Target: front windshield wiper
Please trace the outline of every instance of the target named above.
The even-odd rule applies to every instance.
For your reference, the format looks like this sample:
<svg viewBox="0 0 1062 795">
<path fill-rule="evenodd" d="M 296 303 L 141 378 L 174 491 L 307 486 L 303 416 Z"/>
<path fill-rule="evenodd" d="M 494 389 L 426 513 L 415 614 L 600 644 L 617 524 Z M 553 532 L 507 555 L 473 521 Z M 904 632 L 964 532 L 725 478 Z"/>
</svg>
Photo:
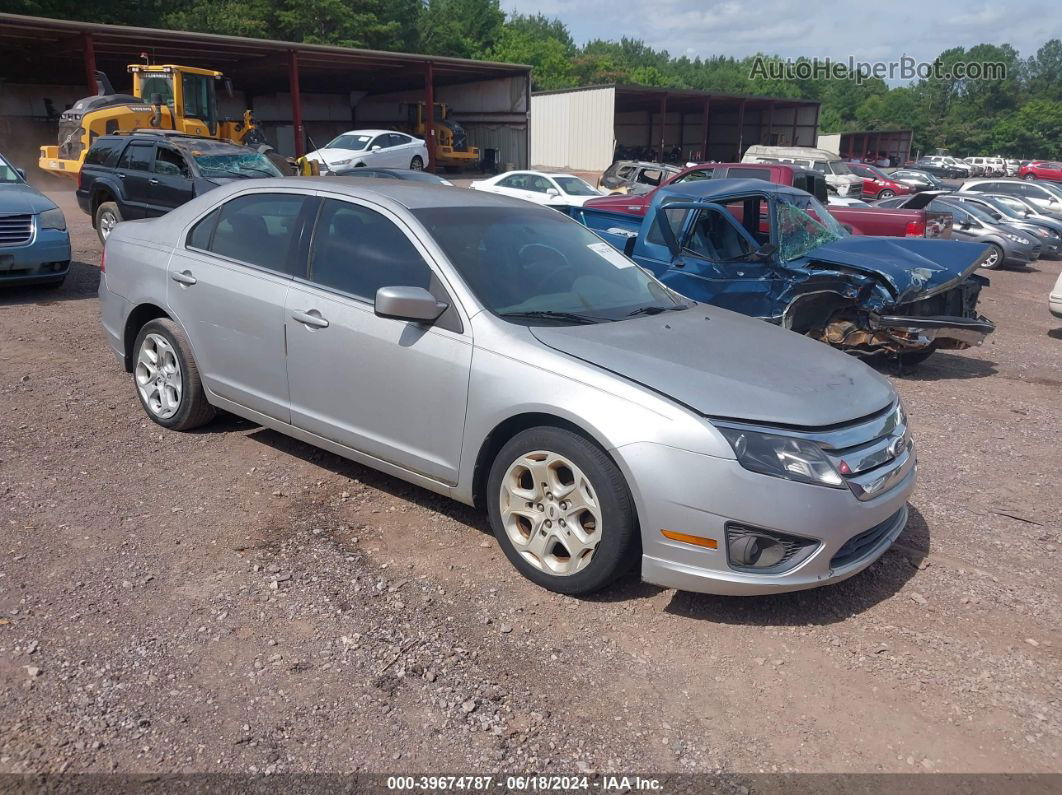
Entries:
<svg viewBox="0 0 1062 795">
<path fill-rule="evenodd" d="M 657 305 L 642 307 L 634 310 L 626 316 L 631 317 L 641 315 L 655 315 L 667 311 L 678 311 L 688 309 L 690 306 L 683 304 L 677 304 L 677 305 L 666 307 L 657 306 Z"/>
<path fill-rule="evenodd" d="M 253 171 L 264 174 L 270 177 L 276 176 L 275 174 L 265 169 L 253 166 L 240 166 L 241 170 L 246 170 Z"/>
<path fill-rule="evenodd" d="M 563 320 L 583 324 L 592 324 L 609 320 L 605 318 L 596 317 L 570 312 L 544 310 L 535 310 L 533 311 L 523 311 L 499 313 L 502 318 L 527 319 L 540 319 Z"/>
</svg>

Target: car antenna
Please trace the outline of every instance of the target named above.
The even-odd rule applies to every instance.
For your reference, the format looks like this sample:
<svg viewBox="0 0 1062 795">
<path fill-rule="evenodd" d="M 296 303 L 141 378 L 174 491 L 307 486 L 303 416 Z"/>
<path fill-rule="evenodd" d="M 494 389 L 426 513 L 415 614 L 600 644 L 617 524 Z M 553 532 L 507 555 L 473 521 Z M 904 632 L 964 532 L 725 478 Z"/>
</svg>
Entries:
<svg viewBox="0 0 1062 795">
<path fill-rule="evenodd" d="M 331 167 L 323 153 L 323 150 L 319 149 L 313 140 L 312 137 L 307 134 L 307 140 L 313 149 L 313 151 L 317 152 L 325 166 L 330 172 L 332 171 Z"/>
</svg>

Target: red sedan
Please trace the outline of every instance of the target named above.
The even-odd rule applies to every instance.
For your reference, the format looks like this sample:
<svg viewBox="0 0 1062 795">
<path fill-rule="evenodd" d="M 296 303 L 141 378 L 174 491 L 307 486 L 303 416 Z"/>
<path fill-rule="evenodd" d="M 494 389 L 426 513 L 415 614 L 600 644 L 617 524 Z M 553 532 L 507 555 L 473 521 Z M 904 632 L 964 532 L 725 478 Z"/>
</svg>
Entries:
<svg viewBox="0 0 1062 795">
<path fill-rule="evenodd" d="M 904 195 L 912 193 L 912 188 L 905 184 L 891 179 L 876 166 L 860 163 L 849 163 L 848 167 L 855 174 L 863 178 L 862 193 L 863 198 L 874 199 L 881 199 L 890 198 L 897 195 Z"/>
<path fill-rule="evenodd" d="M 1018 175 L 1021 179 L 1030 180 L 1038 179 L 1051 181 L 1062 182 L 1062 163 L 1053 161 L 1033 161 L 1019 168 Z"/>
</svg>

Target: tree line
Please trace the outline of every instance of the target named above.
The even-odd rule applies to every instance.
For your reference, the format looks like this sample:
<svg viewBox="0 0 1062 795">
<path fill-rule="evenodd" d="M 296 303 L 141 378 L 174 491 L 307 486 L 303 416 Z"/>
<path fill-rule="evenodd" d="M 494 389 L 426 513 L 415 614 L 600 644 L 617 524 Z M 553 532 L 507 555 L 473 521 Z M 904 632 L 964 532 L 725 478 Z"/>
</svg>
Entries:
<svg viewBox="0 0 1062 795">
<path fill-rule="evenodd" d="M 94 0 L 0 0 L 0 10 L 41 16 L 387 50 L 425 53 L 532 65 L 534 89 L 545 90 L 616 82 L 664 87 L 819 100 L 822 104 L 820 127 L 825 133 L 859 130 L 913 129 L 915 150 L 930 153 L 942 147 L 960 155 L 977 154 L 1062 159 L 1062 40 L 1050 39 L 1026 59 L 1009 44 L 984 44 L 947 49 L 936 58 L 947 75 L 956 62 L 1003 63 L 1007 74 L 999 80 L 973 80 L 935 75 L 893 88 L 880 79 L 837 79 L 815 76 L 805 79 L 763 79 L 753 75 L 755 59 L 780 60 L 765 53 L 744 57 L 678 57 L 634 39 L 595 39 L 578 46 L 564 22 L 541 15 L 504 14 L 498 0 Z"/>
</svg>

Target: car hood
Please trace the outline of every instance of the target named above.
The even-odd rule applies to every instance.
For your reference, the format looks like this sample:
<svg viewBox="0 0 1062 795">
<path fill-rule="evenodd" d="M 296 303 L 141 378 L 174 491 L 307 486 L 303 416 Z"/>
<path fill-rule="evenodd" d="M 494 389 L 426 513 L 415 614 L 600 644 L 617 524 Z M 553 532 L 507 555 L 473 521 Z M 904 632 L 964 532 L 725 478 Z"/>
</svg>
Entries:
<svg viewBox="0 0 1062 795">
<path fill-rule="evenodd" d="M 814 262 L 842 266 L 878 276 L 888 284 L 900 304 L 922 298 L 950 288 L 961 281 L 978 267 L 983 257 L 987 255 L 987 248 L 981 243 L 941 239 L 880 237 L 869 236 L 850 236 L 819 246 L 808 253 L 808 259 Z"/>
<path fill-rule="evenodd" d="M 56 204 L 30 185 L 22 183 L 0 185 L 0 213 L 6 214 L 19 213 L 40 213 L 55 208 Z"/>
<path fill-rule="evenodd" d="M 709 417 L 737 419 L 766 424 L 817 427 L 850 421 L 880 410 L 894 400 L 894 392 L 889 382 L 857 359 L 801 335 L 716 307 L 698 304 L 689 309 L 611 323 L 575 326 L 533 327 L 530 332 L 544 345 L 631 380 Z"/>
<path fill-rule="evenodd" d="M 338 161 L 349 160 L 369 154 L 369 150 L 328 149 L 328 148 L 312 151 L 306 157 L 313 160 L 328 164 L 337 163 Z"/>
</svg>

